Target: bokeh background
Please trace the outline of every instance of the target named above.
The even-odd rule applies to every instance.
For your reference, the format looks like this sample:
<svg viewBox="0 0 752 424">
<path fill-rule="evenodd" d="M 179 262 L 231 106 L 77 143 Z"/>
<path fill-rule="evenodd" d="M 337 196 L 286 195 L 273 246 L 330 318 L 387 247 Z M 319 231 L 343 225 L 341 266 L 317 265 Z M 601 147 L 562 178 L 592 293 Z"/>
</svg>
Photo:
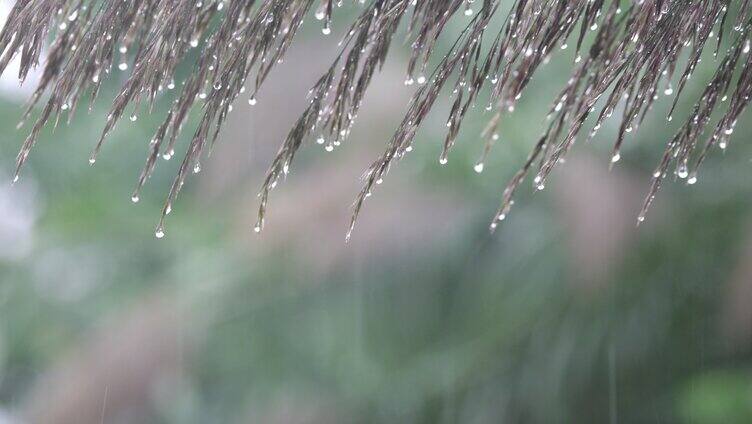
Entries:
<svg viewBox="0 0 752 424">
<path fill-rule="evenodd" d="M 199 175 L 189 179 L 160 241 L 153 236 L 163 201 L 187 141 L 184 136 L 176 160 L 162 162 L 136 205 L 129 200 L 153 133 L 170 98 L 162 98 L 155 113 L 120 123 L 93 168 L 87 157 L 101 131 L 112 95 L 127 74 L 116 71 L 92 113 L 80 112 L 67 125 L 46 129 L 18 185 L 9 185 L 15 155 L 28 129 L 14 129 L 32 85 L 19 86 L 8 71 L 0 90 L 0 204 L 0 423 L 500 423 L 645 423 L 752 423 L 752 179 L 749 117 L 743 118 L 727 151 L 714 151 L 693 187 L 672 179 L 665 185 L 646 223 L 636 228 L 636 215 L 664 145 L 682 121 L 664 119 L 670 99 L 662 98 L 639 130 L 628 135 L 620 162 L 610 171 L 610 150 L 617 124 L 613 119 L 590 144 L 579 143 L 542 192 L 523 186 L 510 216 L 492 236 L 487 229 L 503 189 L 543 129 L 545 111 L 567 75 L 574 51 L 562 51 L 535 79 L 514 113 L 503 121 L 500 140 L 480 175 L 472 169 L 484 145 L 479 135 L 488 117 L 481 106 L 468 118 L 446 166 L 437 164 L 449 101 L 441 101 L 417 139 L 415 152 L 400 162 L 366 206 L 350 244 L 343 243 L 352 201 L 360 186 L 359 177 L 391 136 L 415 88 L 403 85 L 407 45 L 395 44 L 390 60 L 374 82 L 350 141 L 329 154 L 312 142 L 304 148 L 286 181 L 273 193 L 265 233 L 252 232 L 263 172 L 305 102 L 305 93 L 334 56 L 344 24 L 326 38 L 312 20 L 259 94 L 256 107 L 240 98 L 217 147 Z M 710 56 L 695 73 L 684 99 L 695 98 L 714 67 Z M 460 18 L 441 41 L 447 46 L 463 25 Z M 337 12 L 343 21 L 356 10 L 348 6 Z M 686 99 L 679 106 L 685 112 L 692 106 Z"/>
</svg>

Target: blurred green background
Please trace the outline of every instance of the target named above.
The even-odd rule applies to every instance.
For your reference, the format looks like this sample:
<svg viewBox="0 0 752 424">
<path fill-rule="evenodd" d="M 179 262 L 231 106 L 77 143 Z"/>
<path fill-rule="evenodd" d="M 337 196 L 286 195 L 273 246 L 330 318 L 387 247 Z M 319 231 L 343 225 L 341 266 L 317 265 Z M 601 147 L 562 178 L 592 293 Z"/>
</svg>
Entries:
<svg viewBox="0 0 752 424">
<path fill-rule="evenodd" d="M 727 152 L 714 151 L 694 186 L 668 180 L 644 226 L 634 226 L 653 168 L 681 119 L 665 120 L 670 98 L 662 98 L 639 130 L 627 135 L 621 161 L 609 172 L 609 154 L 618 123 L 612 119 L 589 145 L 580 142 L 540 194 L 524 185 L 508 218 L 493 236 L 486 231 L 506 182 L 519 167 L 545 124 L 544 114 L 567 75 L 574 51 L 561 52 L 535 79 L 514 114 L 503 121 L 501 135 L 481 175 L 472 170 L 484 144 L 479 135 L 489 116 L 479 107 L 467 120 L 446 166 L 437 164 L 449 101 L 441 101 L 417 139 L 415 152 L 400 163 L 367 204 L 350 244 L 343 243 L 352 200 L 360 187 L 359 176 L 381 149 L 405 111 L 413 87 L 404 87 L 406 46 L 399 46 L 375 82 L 349 142 L 329 154 L 313 142 L 305 147 L 286 181 L 272 195 L 265 233 L 253 234 L 258 192 L 266 166 L 305 103 L 304 94 L 333 57 L 343 24 L 327 38 L 313 25 L 307 29 L 258 95 L 256 107 L 240 98 L 216 148 L 198 176 L 191 177 L 168 220 L 164 239 L 153 237 L 161 206 L 186 146 L 185 136 L 173 161 L 162 161 L 136 205 L 129 201 L 151 137 L 170 98 L 161 98 L 154 115 L 141 110 L 137 122 L 122 121 L 94 167 L 86 161 L 103 125 L 111 98 L 125 74 L 117 71 L 91 114 L 80 110 L 69 125 L 46 129 L 18 185 L 9 185 L 15 155 L 29 128 L 15 130 L 26 94 L 11 83 L 3 84 L 0 113 L 0 177 L 9 183 L 0 186 L 0 423 L 403 423 L 645 423 L 752 423 L 752 221 L 750 119 L 741 120 Z M 687 112 L 716 63 L 709 57 L 696 72 L 679 108 Z M 463 23 L 457 21 L 442 41 L 449 44 Z"/>
</svg>

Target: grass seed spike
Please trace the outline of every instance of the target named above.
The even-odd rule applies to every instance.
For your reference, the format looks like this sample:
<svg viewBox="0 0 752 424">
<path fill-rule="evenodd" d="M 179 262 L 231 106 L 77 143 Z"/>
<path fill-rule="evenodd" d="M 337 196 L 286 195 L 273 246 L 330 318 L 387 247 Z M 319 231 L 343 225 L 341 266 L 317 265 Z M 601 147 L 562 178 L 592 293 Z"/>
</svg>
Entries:
<svg viewBox="0 0 752 424">
<path fill-rule="evenodd" d="M 499 0 L 360 0 L 360 12 L 350 24 L 335 60 L 310 91 L 308 105 L 283 142 L 262 183 L 256 232 L 263 230 L 270 192 L 288 171 L 299 148 L 313 139 L 330 151 L 349 136 L 370 83 L 385 61 L 394 38 L 406 38 L 411 48 L 405 84 L 419 84 L 404 117 L 381 154 L 365 172 L 363 189 L 356 195 L 348 239 L 366 199 L 397 160 L 410 152 L 418 130 L 442 93 L 449 93 L 451 106 L 438 162 L 446 163 L 465 117 L 484 92 L 491 98 L 486 108 L 492 115 L 483 134 L 486 144 L 474 170 L 480 172 L 497 136 L 502 117 L 512 111 L 538 69 L 558 51 L 572 46 L 576 50 L 569 80 L 553 100 L 547 125 L 524 163 L 503 191 L 500 207 L 491 220 L 492 230 L 509 214 L 517 188 L 532 174 L 533 186 L 542 190 L 553 169 L 560 163 L 582 133 L 590 139 L 619 106 L 623 108 L 610 162 L 618 162 L 625 133 L 637 130 L 660 93 L 675 96 L 668 120 L 706 48 L 716 56 L 716 71 L 689 114 L 675 136 L 668 140 L 637 221 L 642 222 L 665 177 L 671 172 L 691 185 L 696 182 L 699 168 L 713 146 L 725 149 L 752 92 L 752 59 L 749 36 L 752 14 L 747 0 L 514 0 L 510 8 L 502 8 Z M 113 101 L 101 135 L 89 160 L 93 165 L 107 136 L 130 108 L 132 121 L 141 107 L 152 108 L 159 92 L 176 90 L 175 99 L 148 145 L 148 156 L 131 199 L 135 200 L 161 157 L 169 161 L 191 110 L 198 107 L 202 112 L 167 197 L 156 232 L 162 238 L 166 219 L 189 173 L 200 171 L 200 160 L 211 150 L 236 98 L 249 89 L 253 105 L 256 92 L 287 51 L 307 16 L 312 15 L 321 22 L 323 34 L 330 34 L 341 1 L 287 0 L 18 0 L 0 34 L 0 74 L 15 57 L 20 60 L 19 78 L 23 81 L 47 49 L 42 76 L 21 122 L 40 109 L 18 154 L 15 181 L 44 127 L 57 124 L 66 112 L 70 120 L 82 100 L 91 104 L 98 94 L 103 80 L 117 70 L 130 72 Z M 468 22 L 450 49 L 429 69 L 439 38 L 453 18 Z M 176 69 L 192 60 L 193 71 L 182 84 L 175 84 Z"/>
</svg>

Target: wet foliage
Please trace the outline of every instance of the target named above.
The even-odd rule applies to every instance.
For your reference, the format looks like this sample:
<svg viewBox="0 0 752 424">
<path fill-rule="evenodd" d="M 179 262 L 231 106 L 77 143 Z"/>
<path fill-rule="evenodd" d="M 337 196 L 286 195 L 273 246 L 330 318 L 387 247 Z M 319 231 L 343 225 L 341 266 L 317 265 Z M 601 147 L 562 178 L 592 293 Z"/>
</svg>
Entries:
<svg viewBox="0 0 752 424">
<path fill-rule="evenodd" d="M 263 229 L 270 192 L 288 172 L 297 152 L 307 142 L 317 142 L 330 151 L 347 139 L 373 77 L 384 64 L 393 41 L 407 39 L 411 48 L 405 85 L 419 85 L 405 115 L 380 156 L 365 170 L 363 187 L 356 197 L 348 239 L 365 201 L 399 158 L 411 151 L 416 134 L 439 99 L 448 96 L 451 106 L 439 162 L 446 163 L 464 119 L 480 101 L 492 115 L 483 135 L 486 145 L 474 169 L 480 173 L 502 126 L 538 70 L 560 50 L 572 47 L 576 52 L 568 82 L 553 99 L 545 129 L 525 161 L 503 191 L 500 207 L 490 222 L 492 231 L 510 212 L 516 190 L 528 177 L 539 190 L 578 139 L 590 139 L 615 112 L 620 122 L 610 161 L 618 163 L 625 134 L 638 129 L 660 94 L 675 96 L 668 120 L 679 102 L 694 104 L 675 136 L 667 140 L 638 219 L 642 222 L 663 181 L 671 174 L 694 185 L 701 165 L 712 148 L 726 149 L 737 121 L 749 102 L 752 80 L 749 33 L 752 17 L 749 1 L 697 0 L 517 0 L 503 12 L 497 0 L 375 0 L 362 3 L 341 44 L 340 53 L 309 93 L 310 102 L 283 142 L 262 184 L 256 232 Z M 168 194 L 155 235 L 163 237 L 165 221 L 188 175 L 199 172 L 238 96 L 250 89 L 250 105 L 256 104 L 255 93 L 283 57 L 309 14 L 321 21 L 324 35 L 331 33 L 334 9 L 342 5 L 329 0 L 31 0 L 17 2 L 0 36 L 0 73 L 15 56 L 21 58 L 20 79 L 39 63 L 43 48 L 48 50 L 42 78 L 31 99 L 25 119 L 41 106 L 17 159 L 16 179 L 43 128 L 73 115 L 79 105 L 93 102 L 105 77 L 116 70 L 131 72 L 114 100 L 101 136 L 89 160 L 93 164 L 108 134 L 125 115 L 135 121 L 140 107 L 150 108 L 163 90 L 178 90 L 175 100 L 149 143 L 149 153 L 132 198 L 135 202 L 160 158 L 170 159 L 191 109 L 200 108 L 202 113 Z M 713 51 L 716 71 L 698 99 L 682 99 L 682 94 L 705 50 Z M 437 41 L 453 18 L 468 21 L 449 51 L 435 52 Z M 176 69 L 187 61 L 194 68 L 186 80 L 176 84 Z"/>
</svg>

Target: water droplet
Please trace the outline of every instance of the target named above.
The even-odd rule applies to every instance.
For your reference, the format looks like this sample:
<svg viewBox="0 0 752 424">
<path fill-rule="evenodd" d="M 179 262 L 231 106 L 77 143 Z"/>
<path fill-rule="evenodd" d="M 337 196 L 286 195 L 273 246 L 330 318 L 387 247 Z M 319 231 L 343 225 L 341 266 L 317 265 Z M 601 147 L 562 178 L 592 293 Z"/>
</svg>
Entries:
<svg viewBox="0 0 752 424">
<path fill-rule="evenodd" d="M 134 203 L 138 203 L 140 199 L 139 196 L 134 194 L 131 198 L 131 201 Z"/>
<path fill-rule="evenodd" d="M 134 114 L 130 116 L 130 121 L 134 122 L 137 121 L 138 118 L 136 114 Z"/>
<path fill-rule="evenodd" d="M 478 173 L 482 173 L 484 169 L 484 164 L 482 163 L 477 163 L 474 167 L 475 172 Z"/>
<path fill-rule="evenodd" d="M 155 234 L 156 238 L 160 239 L 164 237 L 165 234 L 163 229 L 164 228 L 160 227 L 155 231 Z"/>
<path fill-rule="evenodd" d="M 442 165 L 443 165 L 447 164 L 448 160 L 446 157 L 442 157 L 439 159 L 439 163 Z"/>
<path fill-rule="evenodd" d="M 616 152 L 618 153 L 614 153 L 611 159 L 611 162 L 614 163 L 618 162 L 619 161 L 621 157 L 620 158 L 620 153 Z"/>
<path fill-rule="evenodd" d="M 256 105 L 257 103 L 257 101 L 255 97 L 251 97 L 248 101 L 248 104 L 252 106 Z"/>
<path fill-rule="evenodd" d="M 324 26 L 326 27 L 322 28 L 322 33 L 325 35 L 329 35 L 331 32 L 331 28 L 328 26 Z"/>
<path fill-rule="evenodd" d="M 255 225 L 253 229 L 255 233 L 259 233 L 261 232 L 261 228 L 259 224 Z"/>
<path fill-rule="evenodd" d="M 119 64 L 118 67 L 119 70 L 124 71 L 128 69 L 128 64 L 125 62 L 123 62 Z"/>
</svg>

